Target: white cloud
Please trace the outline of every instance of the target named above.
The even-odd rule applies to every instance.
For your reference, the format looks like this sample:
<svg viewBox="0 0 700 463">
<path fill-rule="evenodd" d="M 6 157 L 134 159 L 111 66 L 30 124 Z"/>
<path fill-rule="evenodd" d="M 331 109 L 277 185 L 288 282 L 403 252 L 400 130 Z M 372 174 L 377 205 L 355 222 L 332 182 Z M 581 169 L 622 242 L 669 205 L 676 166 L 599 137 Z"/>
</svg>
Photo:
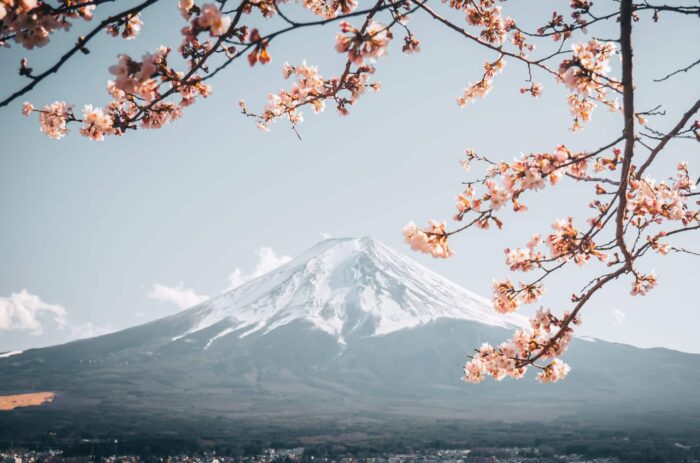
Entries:
<svg viewBox="0 0 700 463">
<path fill-rule="evenodd" d="M 107 334 L 114 331 L 110 326 L 102 326 L 96 325 L 90 322 L 80 324 L 71 326 L 71 339 L 74 340 L 82 339 L 91 338 Z"/>
<path fill-rule="evenodd" d="M 324 240 L 327 240 L 333 238 L 333 235 L 329 233 L 322 232 L 321 234 L 321 238 Z"/>
<path fill-rule="evenodd" d="M 625 313 L 618 309 L 613 309 L 612 314 L 613 318 L 616 325 L 620 325 L 625 321 L 626 317 Z"/>
<path fill-rule="evenodd" d="M 240 268 L 236 268 L 233 273 L 227 277 L 227 286 L 226 291 L 236 288 L 246 282 L 265 274 L 290 261 L 292 257 L 285 255 L 281 256 L 277 256 L 271 247 L 264 246 L 255 251 L 259 259 L 253 272 L 246 274 Z"/>
<path fill-rule="evenodd" d="M 184 288 L 182 283 L 176 287 L 171 287 L 159 284 L 154 284 L 153 287 L 146 297 L 160 301 L 172 303 L 180 309 L 186 309 L 209 299 L 209 296 L 196 294 L 192 289 Z"/>
<path fill-rule="evenodd" d="M 4 330 L 13 331 L 25 331 L 32 335 L 41 335 L 46 321 L 51 319 L 61 330 L 66 324 L 66 311 L 64 307 L 42 301 L 39 297 L 30 293 L 25 288 L 18 293 L 12 293 L 8 298 L 0 297 L 0 331 Z"/>
</svg>

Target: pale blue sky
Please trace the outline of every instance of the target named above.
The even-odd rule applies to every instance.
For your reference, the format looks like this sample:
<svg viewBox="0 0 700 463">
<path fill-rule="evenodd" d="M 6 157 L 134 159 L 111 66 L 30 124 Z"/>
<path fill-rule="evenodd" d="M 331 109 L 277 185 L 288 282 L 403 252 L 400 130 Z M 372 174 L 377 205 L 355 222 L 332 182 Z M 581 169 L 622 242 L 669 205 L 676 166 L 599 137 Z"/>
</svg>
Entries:
<svg viewBox="0 0 700 463">
<path fill-rule="evenodd" d="M 480 77 L 486 54 L 422 15 L 411 23 L 423 47 L 419 54 L 407 57 L 400 52 L 401 37 L 398 33 L 387 58 L 378 61 L 376 78 L 384 84 L 381 92 L 364 96 L 348 117 L 340 118 L 332 107 L 319 117 L 306 110 L 300 142 L 285 123 L 264 134 L 238 112 L 237 101 L 245 97 L 252 110 L 263 106 L 267 93 L 288 84 L 281 79 L 281 64 L 306 59 L 327 76 L 339 73 L 343 60 L 333 49 L 336 25 L 304 31 L 271 44 L 272 64 L 251 69 L 242 61 L 213 80 L 214 96 L 187 109 L 182 119 L 160 131 L 140 131 L 94 144 L 75 131 L 59 142 L 41 135 L 36 119 L 20 116 L 21 100 L 0 112 L 0 298 L 24 288 L 48 302 L 67 308 L 67 326 L 62 329 L 47 321 L 42 336 L 18 331 L 0 331 L 0 352 L 65 341 L 88 323 L 106 329 L 120 329 L 175 312 L 178 308 L 146 297 L 154 284 L 192 288 L 198 294 L 216 295 L 226 287 L 226 277 L 237 267 L 252 272 L 260 246 L 270 246 L 280 255 L 295 255 L 319 241 L 323 232 L 337 236 L 372 236 L 403 252 L 411 253 L 402 242 L 401 229 L 409 219 L 449 218 L 454 214 L 453 199 L 466 175 L 457 163 L 467 146 L 495 158 L 510 159 L 520 153 L 550 150 L 562 142 L 577 150 L 600 146 L 620 133 L 620 118 L 599 109 L 587 129 L 578 135 L 569 133 L 570 118 L 563 90 L 540 74 L 545 94 L 537 101 L 518 93 L 526 69 L 511 60 L 487 99 L 460 110 L 454 100 L 467 83 Z M 663 346 L 700 353 L 697 261 L 683 255 L 643 263 L 660 274 L 659 287 L 644 299 L 629 297 L 630 281 L 621 281 L 593 300 L 583 316 L 585 334 L 641 346 Z M 533 232 L 547 232 L 551 221 L 586 208 L 581 189 L 567 182 L 526 201 L 531 211 L 507 221 L 505 231 L 471 232 L 454 238 L 455 258 L 445 262 L 412 253 L 413 258 L 477 293 L 489 296 L 492 277 L 506 276 L 502 248 L 524 244 Z M 666 16 L 655 26 L 647 16 L 635 28 L 638 108 L 647 109 L 661 102 L 670 115 L 654 125 L 665 130 L 697 95 L 698 70 L 658 85 L 650 80 L 695 60 L 700 34 L 696 18 Z M 176 46 L 182 23 L 174 3 L 165 1 L 145 13 L 142 36 L 131 42 L 100 35 L 89 54 L 72 60 L 61 74 L 43 83 L 27 98 L 38 106 L 60 99 L 81 105 L 106 103 L 107 68 L 121 51 L 137 57 L 161 44 Z M 569 308 L 568 295 L 585 281 L 589 273 L 575 269 L 549 286 L 544 303 L 555 310 Z M 16 46 L 0 52 L 0 79 L 3 96 L 21 85 L 15 66 L 27 51 Z M 28 55 L 35 70 L 44 68 L 52 56 L 70 45 L 62 32 L 48 47 Z M 698 144 L 678 143 L 665 153 L 661 167 L 670 167 L 682 159 L 697 160 Z M 504 5 L 513 17 L 547 18 L 549 5 L 536 16 L 531 6 L 569 3 L 521 1 Z M 605 38 L 615 36 L 614 28 L 591 34 Z M 615 8 L 613 2 L 600 2 L 600 11 Z M 625 313 L 624 321 L 616 323 L 615 310 Z M 690 246 L 700 241 L 695 236 L 684 243 Z M 291 16 L 300 8 L 289 6 Z"/>
</svg>

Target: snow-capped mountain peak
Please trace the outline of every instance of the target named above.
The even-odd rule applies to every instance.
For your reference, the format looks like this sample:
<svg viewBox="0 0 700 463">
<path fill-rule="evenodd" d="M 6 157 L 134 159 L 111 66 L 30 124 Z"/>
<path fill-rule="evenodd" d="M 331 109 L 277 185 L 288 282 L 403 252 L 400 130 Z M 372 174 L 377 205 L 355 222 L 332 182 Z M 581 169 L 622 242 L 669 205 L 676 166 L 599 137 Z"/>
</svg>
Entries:
<svg viewBox="0 0 700 463">
<path fill-rule="evenodd" d="M 493 311 L 489 301 L 451 282 L 380 242 L 368 237 L 358 238 L 335 238 L 322 241 L 288 263 L 258 278 L 180 314 L 188 319 L 191 328 L 175 339 L 179 339 L 215 325 L 221 329 L 210 340 L 207 347 L 223 336 L 234 335 L 245 337 L 255 333 L 264 334 L 294 321 L 305 321 L 318 329 L 335 336 L 341 344 L 352 338 L 383 335 L 399 330 L 411 328 L 440 319 L 470 320 L 489 325 L 506 327 L 523 326 L 525 319 L 519 316 L 503 316 Z"/>
</svg>

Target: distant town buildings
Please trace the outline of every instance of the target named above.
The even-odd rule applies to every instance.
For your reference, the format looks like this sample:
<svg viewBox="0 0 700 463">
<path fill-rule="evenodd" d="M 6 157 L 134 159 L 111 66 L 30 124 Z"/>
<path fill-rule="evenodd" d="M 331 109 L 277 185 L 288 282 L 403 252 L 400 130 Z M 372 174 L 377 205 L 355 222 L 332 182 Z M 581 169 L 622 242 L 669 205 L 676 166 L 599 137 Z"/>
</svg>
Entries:
<svg viewBox="0 0 700 463">
<path fill-rule="evenodd" d="M 158 459 L 163 463 L 320 463 L 618 463 L 617 458 L 599 458 L 587 459 L 578 454 L 562 455 L 551 454 L 532 448 L 502 448 L 498 447 L 465 449 L 446 449 L 426 450 L 413 453 L 397 454 L 389 453 L 368 457 L 359 458 L 349 455 L 332 458 L 311 456 L 304 456 L 304 447 L 288 449 L 266 449 L 257 455 L 233 457 L 204 454 L 200 455 L 175 455 Z M 17 449 L 10 451 L 0 452 L 0 463 L 144 463 L 140 456 L 116 455 L 106 457 L 82 456 L 64 456 L 61 451 L 51 450 L 43 452 Z"/>
</svg>

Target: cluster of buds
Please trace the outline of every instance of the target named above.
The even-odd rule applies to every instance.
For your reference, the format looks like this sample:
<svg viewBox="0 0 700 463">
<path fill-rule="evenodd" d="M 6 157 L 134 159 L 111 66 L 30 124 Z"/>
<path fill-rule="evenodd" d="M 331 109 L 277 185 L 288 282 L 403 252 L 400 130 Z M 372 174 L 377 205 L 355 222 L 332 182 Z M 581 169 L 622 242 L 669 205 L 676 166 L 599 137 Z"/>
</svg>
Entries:
<svg viewBox="0 0 700 463">
<path fill-rule="evenodd" d="M 592 2 L 585 0 L 572 0 L 570 6 L 574 11 L 570 14 L 574 22 L 567 23 L 563 16 L 555 11 L 546 25 L 537 29 L 537 33 L 542 36 L 547 35 L 551 36 L 555 42 L 571 38 L 573 33 L 577 29 L 581 29 L 585 32 L 588 22 L 584 16 L 590 9 Z"/>
<path fill-rule="evenodd" d="M 631 295 L 645 295 L 652 289 L 656 286 L 657 282 L 657 278 L 656 273 L 652 272 L 649 274 L 639 274 L 635 273 L 635 280 L 632 287 Z"/>
<path fill-rule="evenodd" d="M 135 39 L 139 34 L 143 24 L 139 14 L 130 14 L 122 20 L 110 25 L 106 27 L 106 32 L 110 35 L 114 37 L 120 36 L 127 40 Z"/>
</svg>

